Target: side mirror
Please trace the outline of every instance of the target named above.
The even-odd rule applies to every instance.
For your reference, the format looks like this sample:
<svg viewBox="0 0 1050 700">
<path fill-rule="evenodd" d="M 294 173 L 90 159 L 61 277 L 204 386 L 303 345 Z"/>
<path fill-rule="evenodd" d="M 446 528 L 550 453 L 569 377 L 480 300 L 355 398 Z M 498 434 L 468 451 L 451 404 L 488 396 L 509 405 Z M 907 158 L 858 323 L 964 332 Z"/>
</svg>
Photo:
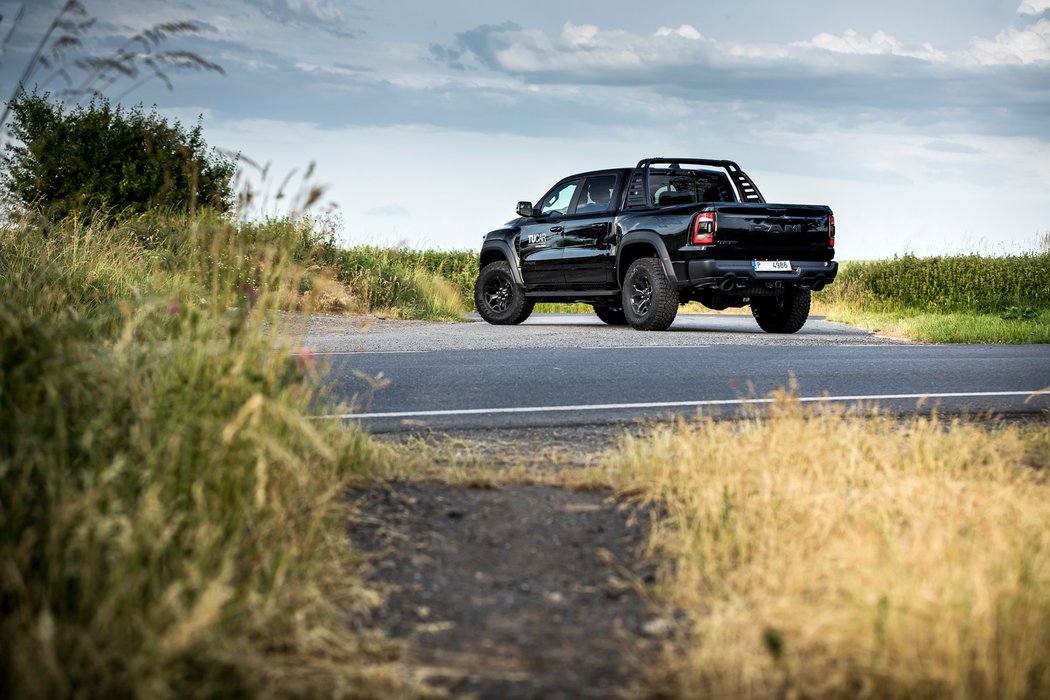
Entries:
<svg viewBox="0 0 1050 700">
<path fill-rule="evenodd" d="M 528 218 L 532 218 L 534 216 L 534 212 L 532 203 L 528 201 L 518 201 L 516 208 L 516 213 L 520 216 Z"/>
</svg>

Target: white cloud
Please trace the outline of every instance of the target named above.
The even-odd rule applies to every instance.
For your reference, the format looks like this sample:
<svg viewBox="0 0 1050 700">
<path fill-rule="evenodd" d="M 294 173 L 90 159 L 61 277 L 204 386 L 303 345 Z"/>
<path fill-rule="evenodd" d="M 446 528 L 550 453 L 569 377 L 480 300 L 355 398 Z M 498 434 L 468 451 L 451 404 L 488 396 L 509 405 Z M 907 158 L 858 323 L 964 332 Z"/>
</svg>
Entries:
<svg viewBox="0 0 1050 700">
<path fill-rule="evenodd" d="M 464 52 L 471 54 L 483 65 L 513 74 L 540 73 L 586 74 L 596 77 L 606 77 L 615 82 L 624 75 L 700 65 L 725 64 L 751 59 L 780 60 L 791 54 L 787 46 L 723 42 L 707 38 L 694 26 L 685 23 L 675 28 L 661 27 L 651 34 L 638 34 L 619 29 L 609 30 L 590 24 L 577 25 L 570 21 L 563 25 L 561 33 L 553 38 L 543 31 L 523 28 L 516 25 L 486 26 L 459 35 L 460 47 L 455 52 L 456 60 L 463 60 Z"/>
<path fill-rule="evenodd" d="M 605 41 L 599 41 L 599 35 L 600 31 L 597 26 L 588 24 L 577 26 L 568 21 L 563 28 L 562 39 L 567 46 L 572 47 L 586 48 L 601 45 Z"/>
<path fill-rule="evenodd" d="M 991 66 L 1000 65 L 1026 65 L 1050 61 L 1050 20 L 1043 19 L 1019 30 L 1011 28 L 1000 32 L 992 39 L 974 37 L 968 49 L 947 53 L 935 49 L 927 43 L 918 48 L 909 48 L 894 37 L 882 31 L 877 31 L 868 38 L 851 29 L 840 35 L 822 33 L 805 42 L 795 42 L 794 46 L 811 47 L 841 54 L 876 56 L 881 55 L 905 56 L 933 63 Z M 1030 2 L 1041 2 L 1050 8 L 1050 0 L 1026 0 Z"/>
<path fill-rule="evenodd" d="M 1050 61 L 1050 20 L 1041 19 L 1021 29 L 1006 29 L 992 38 L 973 38 L 969 47 L 958 51 L 943 51 L 928 43 L 908 45 L 882 29 L 866 36 L 851 29 L 841 34 L 819 33 L 810 40 L 778 44 L 724 41 L 704 36 L 695 26 L 684 24 L 676 28 L 662 27 L 650 34 L 638 34 L 619 29 L 607 30 L 591 24 L 565 23 L 560 34 L 552 37 L 543 31 L 511 25 L 481 27 L 460 35 L 461 44 L 455 53 L 457 61 L 473 55 L 475 67 L 485 66 L 516 75 L 536 73 L 556 74 L 583 81 L 615 83 L 628 81 L 630 75 L 646 74 L 658 79 L 668 76 L 668 69 L 701 67 L 721 69 L 736 67 L 750 71 L 791 64 L 794 70 L 817 70 L 824 74 L 882 74 L 880 57 L 909 57 L 927 64 L 964 66 L 1027 65 Z M 830 59 L 829 54 L 856 57 L 848 61 Z"/>
<path fill-rule="evenodd" d="M 704 35 L 695 26 L 663 27 L 649 34 L 569 22 L 553 33 L 511 23 L 484 25 L 458 35 L 455 45 L 430 49 L 434 58 L 458 68 L 457 76 L 502 76 L 517 84 L 493 87 L 532 120 L 557 105 L 561 130 L 593 121 L 616 125 L 641 115 L 621 88 L 630 87 L 630 95 L 655 108 L 645 121 L 667 125 L 684 118 L 696 129 L 728 129 L 722 118 L 729 104 L 743 103 L 750 118 L 737 115 L 732 124 L 746 126 L 757 136 L 770 119 L 788 112 L 819 113 L 834 123 L 906 122 L 917 128 L 946 127 L 962 132 L 1032 136 L 1046 140 L 1045 119 L 1047 92 L 1037 86 L 1046 76 L 1050 20 L 1036 20 L 989 38 L 973 38 L 965 48 L 952 51 L 903 41 L 888 32 L 819 34 L 807 42 L 771 43 L 727 41 Z M 619 91 L 600 109 L 599 90 Z M 540 94 L 547 98 L 539 112 L 540 102 L 524 94 Z M 716 114 L 706 114 L 708 106 L 722 110 Z M 543 125 L 527 133 L 542 133 Z"/>
<path fill-rule="evenodd" d="M 974 38 L 970 51 L 964 52 L 969 60 L 980 65 L 1024 65 L 1050 62 L 1050 20 L 1043 19 L 1021 30 L 1009 29 L 1001 32 L 992 40 Z M 1044 0 L 1046 5 L 1050 7 L 1050 0 Z"/>
<path fill-rule="evenodd" d="M 869 37 L 862 36 L 850 28 L 841 36 L 825 33 L 819 34 L 808 42 L 795 42 L 794 46 L 811 47 L 842 54 L 865 55 L 888 55 L 905 56 L 930 61 L 942 60 L 946 54 L 936 50 L 929 44 L 923 44 L 920 49 L 909 49 L 894 37 L 880 30 L 875 32 Z"/>
<path fill-rule="evenodd" d="M 1050 20 L 1042 19 L 1020 29 L 1006 29 L 990 39 L 975 37 L 968 48 L 960 51 L 942 51 L 927 43 L 911 47 L 890 34 L 880 30 L 866 36 L 851 29 L 842 34 L 820 33 L 810 40 L 785 44 L 767 44 L 721 41 L 707 37 L 691 25 L 684 24 L 675 29 L 662 27 L 647 36 L 620 30 L 604 30 L 594 25 L 577 25 L 567 21 L 556 41 L 541 31 L 517 28 L 493 31 L 490 60 L 502 69 L 514 73 L 561 71 L 572 73 L 602 71 L 613 72 L 626 69 L 651 70 L 699 65 L 716 66 L 787 60 L 801 66 L 827 67 L 826 53 L 865 57 L 906 57 L 933 64 L 976 65 L 1028 65 L 1050 61 Z M 864 63 L 851 63 L 848 69 L 864 71 Z M 1050 4 L 1050 0 L 1028 0 L 1029 2 Z M 478 54 L 479 47 L 469 47 Z"/>
<path fill-rule="evenodd" d="M 661 27 L 656 31 L 655 36 L 660 37 L 677 36 L 696 41 L 700 40 L 703 38 L 700 32 L 693 26 L 686 24 L 682 24 L 677 29 L 673 29 L 665 27 Z"/>
<path fill-rule="evenodd" d="M 266 13 L 280 20 L 295 20 L 316 23 L 327 23 L 342 24 L 347 20 L 344 16 L 333 4 L 331 0 L 248 0 L 249 3 L 258 7 Z"/>
<path fill-rule="evenodd" d="M 1017 10 L 1017 14 L 1030 15 L 1039 15 L 1049 10 L 1050 10 L 1050 0 L 1023 0 Z"/>
</svg>

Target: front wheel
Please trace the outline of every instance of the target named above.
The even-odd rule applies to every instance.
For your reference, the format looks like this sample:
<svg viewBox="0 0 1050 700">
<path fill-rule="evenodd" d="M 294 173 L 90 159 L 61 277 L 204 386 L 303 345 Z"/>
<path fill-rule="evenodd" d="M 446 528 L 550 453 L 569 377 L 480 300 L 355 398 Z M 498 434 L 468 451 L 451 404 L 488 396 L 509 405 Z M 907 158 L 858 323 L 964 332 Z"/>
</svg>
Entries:
<svg viewBox="0 0 1050 700">
<path fill-rule="evenodd" d="M 526 299 L 523 288 L 515 284 L 509 264 L 502 260 L 487 264 L 480 272 L 475 285 L 474 296 L 475 305 L 482 318 L 490 324 L 503 325 L 513 325 L 521 323 L 532 313 L 534 302 Z"/>
<path fill-rule="evenodd" d="M 761 297 L 753 299 L 751 303 L 752 314 L 760 327 L 766 332 L 788 334 L 800 330 L 807 321 L 811 303 L 811 292 L 807 290 L 795 290 L 787 290 L 782 297 Z"/>
<path fill-rule="evenodd" d="M 677 313 L 679 302 L 678 294 L 669 281 L 659 261 L 654 258 L 640 258 L 632 263 L 628 269 L 624 279 L 622 294 L 623 307 L 627 322 L 636 330 L 666 330 L 672 323 Z"/>
</svg>

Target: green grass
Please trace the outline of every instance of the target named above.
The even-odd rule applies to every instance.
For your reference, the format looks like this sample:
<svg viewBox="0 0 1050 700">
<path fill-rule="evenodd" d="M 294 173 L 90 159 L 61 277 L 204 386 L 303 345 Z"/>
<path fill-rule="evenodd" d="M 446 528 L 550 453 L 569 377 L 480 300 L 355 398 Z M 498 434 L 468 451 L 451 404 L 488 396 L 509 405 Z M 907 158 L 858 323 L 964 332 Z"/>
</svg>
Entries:
<svg viewBox="0 0 1050 700">
<path fill-rule="evenodd" d="M 534 313 L 567 313 L 590 314 L 594 313 L 593 308 L 590 304 L 578 303 L 538 303 L 534 309 Z"/>
<path fill-rule="evenodd" d="M 362 585 L 344 535 L 348 520 L 342 490 L 382 468 L 387 454 L 357 431 L 309 420 L 321 390 L 314 360 L 277 331 L 273 313 L 310 281 L 295 261 L 311 249 L 291 222 L 238 227 L 204 215 L 111 228 L 99 222 L 71 222 L 45 230 L 27 223 L 0 230 L 0 648 L 0 697 L 92 697 L 399 696 L 413 693 L 392 663 L 395 653 L 383 640 L 352 629 L 347 617 L 366 611 L 378 597 Z"/>
<path fill-rule="evenodd" d="M 890 260 L 846 262 L 842 264 L 836 283 L 814 296 L 815 311 L 833 320 L 925 342 L 948 343 L 1050 343 L 1050 251 L 1037 254 L 1000 257 L 966 256 L 921 258 L 906 256 Z"/>
<path fill-rule="evenodd" d="M 890 336 L 903 337 L 929 343 L 998 343 L 1003 344 L 1050 343 L 1050 309 L 1040 311 L 1031 319 L 1004 319 L 1001 315 L 960 312 L 930 313 L 909 310 L 895 313 L 830 308 L 825 313 L 830 320 L 845 323 Z"/>
</svg>

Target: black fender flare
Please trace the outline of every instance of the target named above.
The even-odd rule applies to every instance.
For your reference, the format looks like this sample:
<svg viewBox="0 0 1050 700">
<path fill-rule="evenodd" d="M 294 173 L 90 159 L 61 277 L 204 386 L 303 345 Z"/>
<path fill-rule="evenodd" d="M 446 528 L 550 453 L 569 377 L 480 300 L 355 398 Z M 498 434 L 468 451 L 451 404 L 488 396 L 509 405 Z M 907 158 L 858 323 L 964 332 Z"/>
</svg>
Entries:
<svg viewBox="0 0 1050 700">
<path fill-rule="evenodd" d="M 520 287 L 524 287 L 524 281 L 522 276 L 517 252 L 512 244 L 505 240 L 496 239 L 484 242 L 480 253 L 479 260 L 484 258 L 486 253 L 495 251 L 508 262 L 514 282 Z"/>
<path fill-rule="evenodd" d="M 671 284 L 676 287 L 680 286 L 677 276 L 674 270 L 665 244 L 661 236 L 652 230 L 630 231 L 622 237 L 617 245 L 616 262 L 617 279 L 621 282 L 626 270 L 621 268 L 621 258 L 624 250 L 636 244 L 648 245 L 655 249 L 657 256 L 666 275 Z"/>
</svg>

